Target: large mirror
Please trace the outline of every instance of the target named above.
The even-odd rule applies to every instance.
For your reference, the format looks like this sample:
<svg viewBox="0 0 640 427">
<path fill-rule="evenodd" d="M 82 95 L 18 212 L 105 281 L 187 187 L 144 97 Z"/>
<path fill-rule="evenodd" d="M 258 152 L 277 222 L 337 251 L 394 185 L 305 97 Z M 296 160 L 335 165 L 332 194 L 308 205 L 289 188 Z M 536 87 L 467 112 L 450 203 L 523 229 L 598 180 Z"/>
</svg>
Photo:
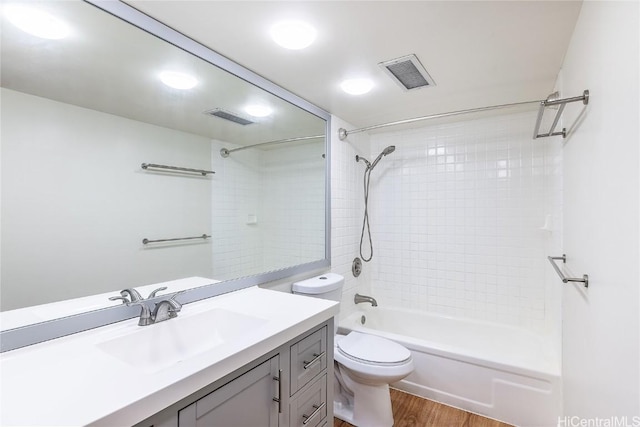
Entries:
<svg viewBox="0 0 640 427">
<path fill-rule="evenodd" d="M 211 63 L 216 54 L 190 41 L 192 48 L 176 47 L 184 38 L 123 4 L 107 6 L 143 22 L 145 31 L 85 1 L 3 3 L 1 75 L 1 310 L 5 312 L 66 300 L 86 301 L 60 316 L 120 304 L 105 298 L 125 288 L 151 287 L 168 282 L 187 288 L 215 283 L 251 277 L 250 284 L 302 266 L 327 262 L 327 114 L 245 70 L 241 78 Z M 12 16 L 28 9 L 52 16 L 67 28 L 50 39 L 25 31 L 25 18 Z M 183 74 L 183 80 L 167 83 L 163 71 Z M 30 321 L 48 320 L 46 312 L 33 317 Z"/>
</svg>

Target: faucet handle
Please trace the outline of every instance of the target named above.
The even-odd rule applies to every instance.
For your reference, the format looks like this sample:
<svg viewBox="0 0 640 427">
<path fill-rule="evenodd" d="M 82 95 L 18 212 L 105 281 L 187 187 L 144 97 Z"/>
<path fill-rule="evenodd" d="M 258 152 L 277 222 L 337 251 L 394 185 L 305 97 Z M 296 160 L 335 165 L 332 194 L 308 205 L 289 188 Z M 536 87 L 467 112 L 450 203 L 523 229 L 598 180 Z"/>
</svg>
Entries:
<svg viewBox="0 0 640 427">
<path fill-rule="evenodd" d="M 123 289 L 120 293 L 122 297 L 129 297 L 130 301 L 131 302 L 135 302 L 143 300 L 143 298 L 136 289 L 132 288 Z"/>
<path fill-rule="evenodd" d="M 184 293 L 186 291 L 182 290 L 173 294 L 168 301 L 171 304 L 173 313 L 174 312 L 178 312 L 182 309 L 182 304 L 176 300 L 177 296 Z"/>
<path fill-rule="evenodd" d="M 181 291 L 176 292 L 172 295 L 170 299 L 174 300 L 177 296 L 185 293 L 186 292 L 185 290 L 181 290 Z"/>
<path fill-rule="evenodd" d="M 128 298 L 127 297 L 119 296 L 115 296 L 107 298 L 111 301 L 113 301 L 122 300 L 123 304 L 126 304 L 130 302 Z"/>
<path fill-rule="evenodd" d="M 163 287 L 159 287 L 161 288 L 156 289 L 150 293 L 147 299 L 150 299 L 156 297 L 156 294 L 161 291 L 163 291 L 169 289 L 165 286 Z"/>
</svg>

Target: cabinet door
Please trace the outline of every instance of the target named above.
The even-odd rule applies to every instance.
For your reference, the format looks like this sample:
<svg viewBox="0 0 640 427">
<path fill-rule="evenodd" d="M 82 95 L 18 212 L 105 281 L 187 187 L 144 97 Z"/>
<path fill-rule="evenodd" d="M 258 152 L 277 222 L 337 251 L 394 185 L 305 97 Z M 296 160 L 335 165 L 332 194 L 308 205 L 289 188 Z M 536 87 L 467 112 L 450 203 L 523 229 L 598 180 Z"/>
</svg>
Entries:
<svg viewBox="0 0 640 427">
<path fill-rule="evenodd" d="M 180 411 L 178 427 L 236 427 L 254 426 L 269 427 L 277 427 L 279 403 L 273 398 L 280 399 L 278 382 L 274 378 L 279 378 L 279 356 L 275 356 L 240 376 Z"/>
</svg>

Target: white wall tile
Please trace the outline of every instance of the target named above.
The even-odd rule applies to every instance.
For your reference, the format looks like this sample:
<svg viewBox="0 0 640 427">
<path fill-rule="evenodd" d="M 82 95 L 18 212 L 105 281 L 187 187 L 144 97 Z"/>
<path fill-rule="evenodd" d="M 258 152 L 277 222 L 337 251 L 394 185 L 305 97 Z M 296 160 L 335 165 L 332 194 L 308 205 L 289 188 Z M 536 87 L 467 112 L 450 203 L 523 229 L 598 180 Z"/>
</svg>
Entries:
<svg viewBox="0 0 640 427">
<path fill-rule="evenodd" d="M 243 150 L 223 159 L 218 152 L 222 148 L 236 148 L 235 144 L 219 141 L 212 141 L 212 162 L 217 173 L 213 181 L 212 198 L 214 205 L 212 220 L 213 233 L 225 242 L 213 247 L 213 277 L 219 280 L 230 279 L 315 261 L 324 257 L 324 230 L 325 226 L 324 207 L 324 143 L 320 140 L 295 145 L 291 144 L 266 150 L 260 149 Z M 249 216 L 255 217 L 256 223 L 251 222 Z"/>
<path fill-rule="evenodd" d="M 363 164 L 355 162 L 355 156 L 359 154 L 368 156 L 369 146 L 369 136 L 365 134 L 357 134 L 349 136 L 345 141 L 340 141 L 337 136 L 339 128 L 353 129 L 354 127 L 334 116 L 332 120 L 332 130 L 331 159 L 332 241 L 331 254 L 332 272 L 345 276 L 345 282 L 341 304 L 340 317 L 343 318 L 356 309 L 353 299 L 356 292 L 367 293 L 370 289 L 370 276 L 372 269 L 371 263 L 363 263 L 363 273 L 357 278 L 353 277 L 351 270 L 353 259 L 359 255 L 360 232 L 362 227 L 363 201 L 364 195 L 362 181 Z"/>
<path fill-rule="evenodd" d="M 376 254 L 372 263 L 371 292 L 384 304 L 504 323 L 537 329 L 550 327 L 549 307 L 557 296 L 547 291 L 545 274 L 550 267 L 546 260 L 555 234 L 540 230 L 547 215 L 560 219 L 561 167 L 558 163 L 559 140 L 531 140 L 531 134 L 535 120 L 535 112 L 478 119 L 371 135 L 371 149 L 367 156 L 374 158 L 388 145 L 396 145 L 396 151 L 382 160 L 371 175 L 370 218 Z"/>
</svg>

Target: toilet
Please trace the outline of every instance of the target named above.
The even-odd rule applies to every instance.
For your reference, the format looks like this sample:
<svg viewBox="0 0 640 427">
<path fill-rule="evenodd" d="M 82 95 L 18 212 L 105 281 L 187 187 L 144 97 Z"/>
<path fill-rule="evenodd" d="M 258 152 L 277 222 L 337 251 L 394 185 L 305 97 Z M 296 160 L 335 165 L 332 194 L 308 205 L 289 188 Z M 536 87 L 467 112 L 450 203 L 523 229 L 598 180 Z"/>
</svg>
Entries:
<svg viewBox="0 0 640 427">
<path fill-rule="evenodd" d="M 346 335 L 337 335 L 337 319 L 335 319 L 334 362 L 335 373 L 334 392 L 334 416 L 358 427 L 391 427 L 394 423 L 389 390 L 389 384 L 403 379 L 413 371 L 413 362 L 410 351 L 398 343 L 381 337 L 354 331 Z M 344 279 L 340 274 L 328 273 L 323 275 L 293 283 L 292 289 L 293 293 L 331 300 L 340 301 Z"/>
</svg>

